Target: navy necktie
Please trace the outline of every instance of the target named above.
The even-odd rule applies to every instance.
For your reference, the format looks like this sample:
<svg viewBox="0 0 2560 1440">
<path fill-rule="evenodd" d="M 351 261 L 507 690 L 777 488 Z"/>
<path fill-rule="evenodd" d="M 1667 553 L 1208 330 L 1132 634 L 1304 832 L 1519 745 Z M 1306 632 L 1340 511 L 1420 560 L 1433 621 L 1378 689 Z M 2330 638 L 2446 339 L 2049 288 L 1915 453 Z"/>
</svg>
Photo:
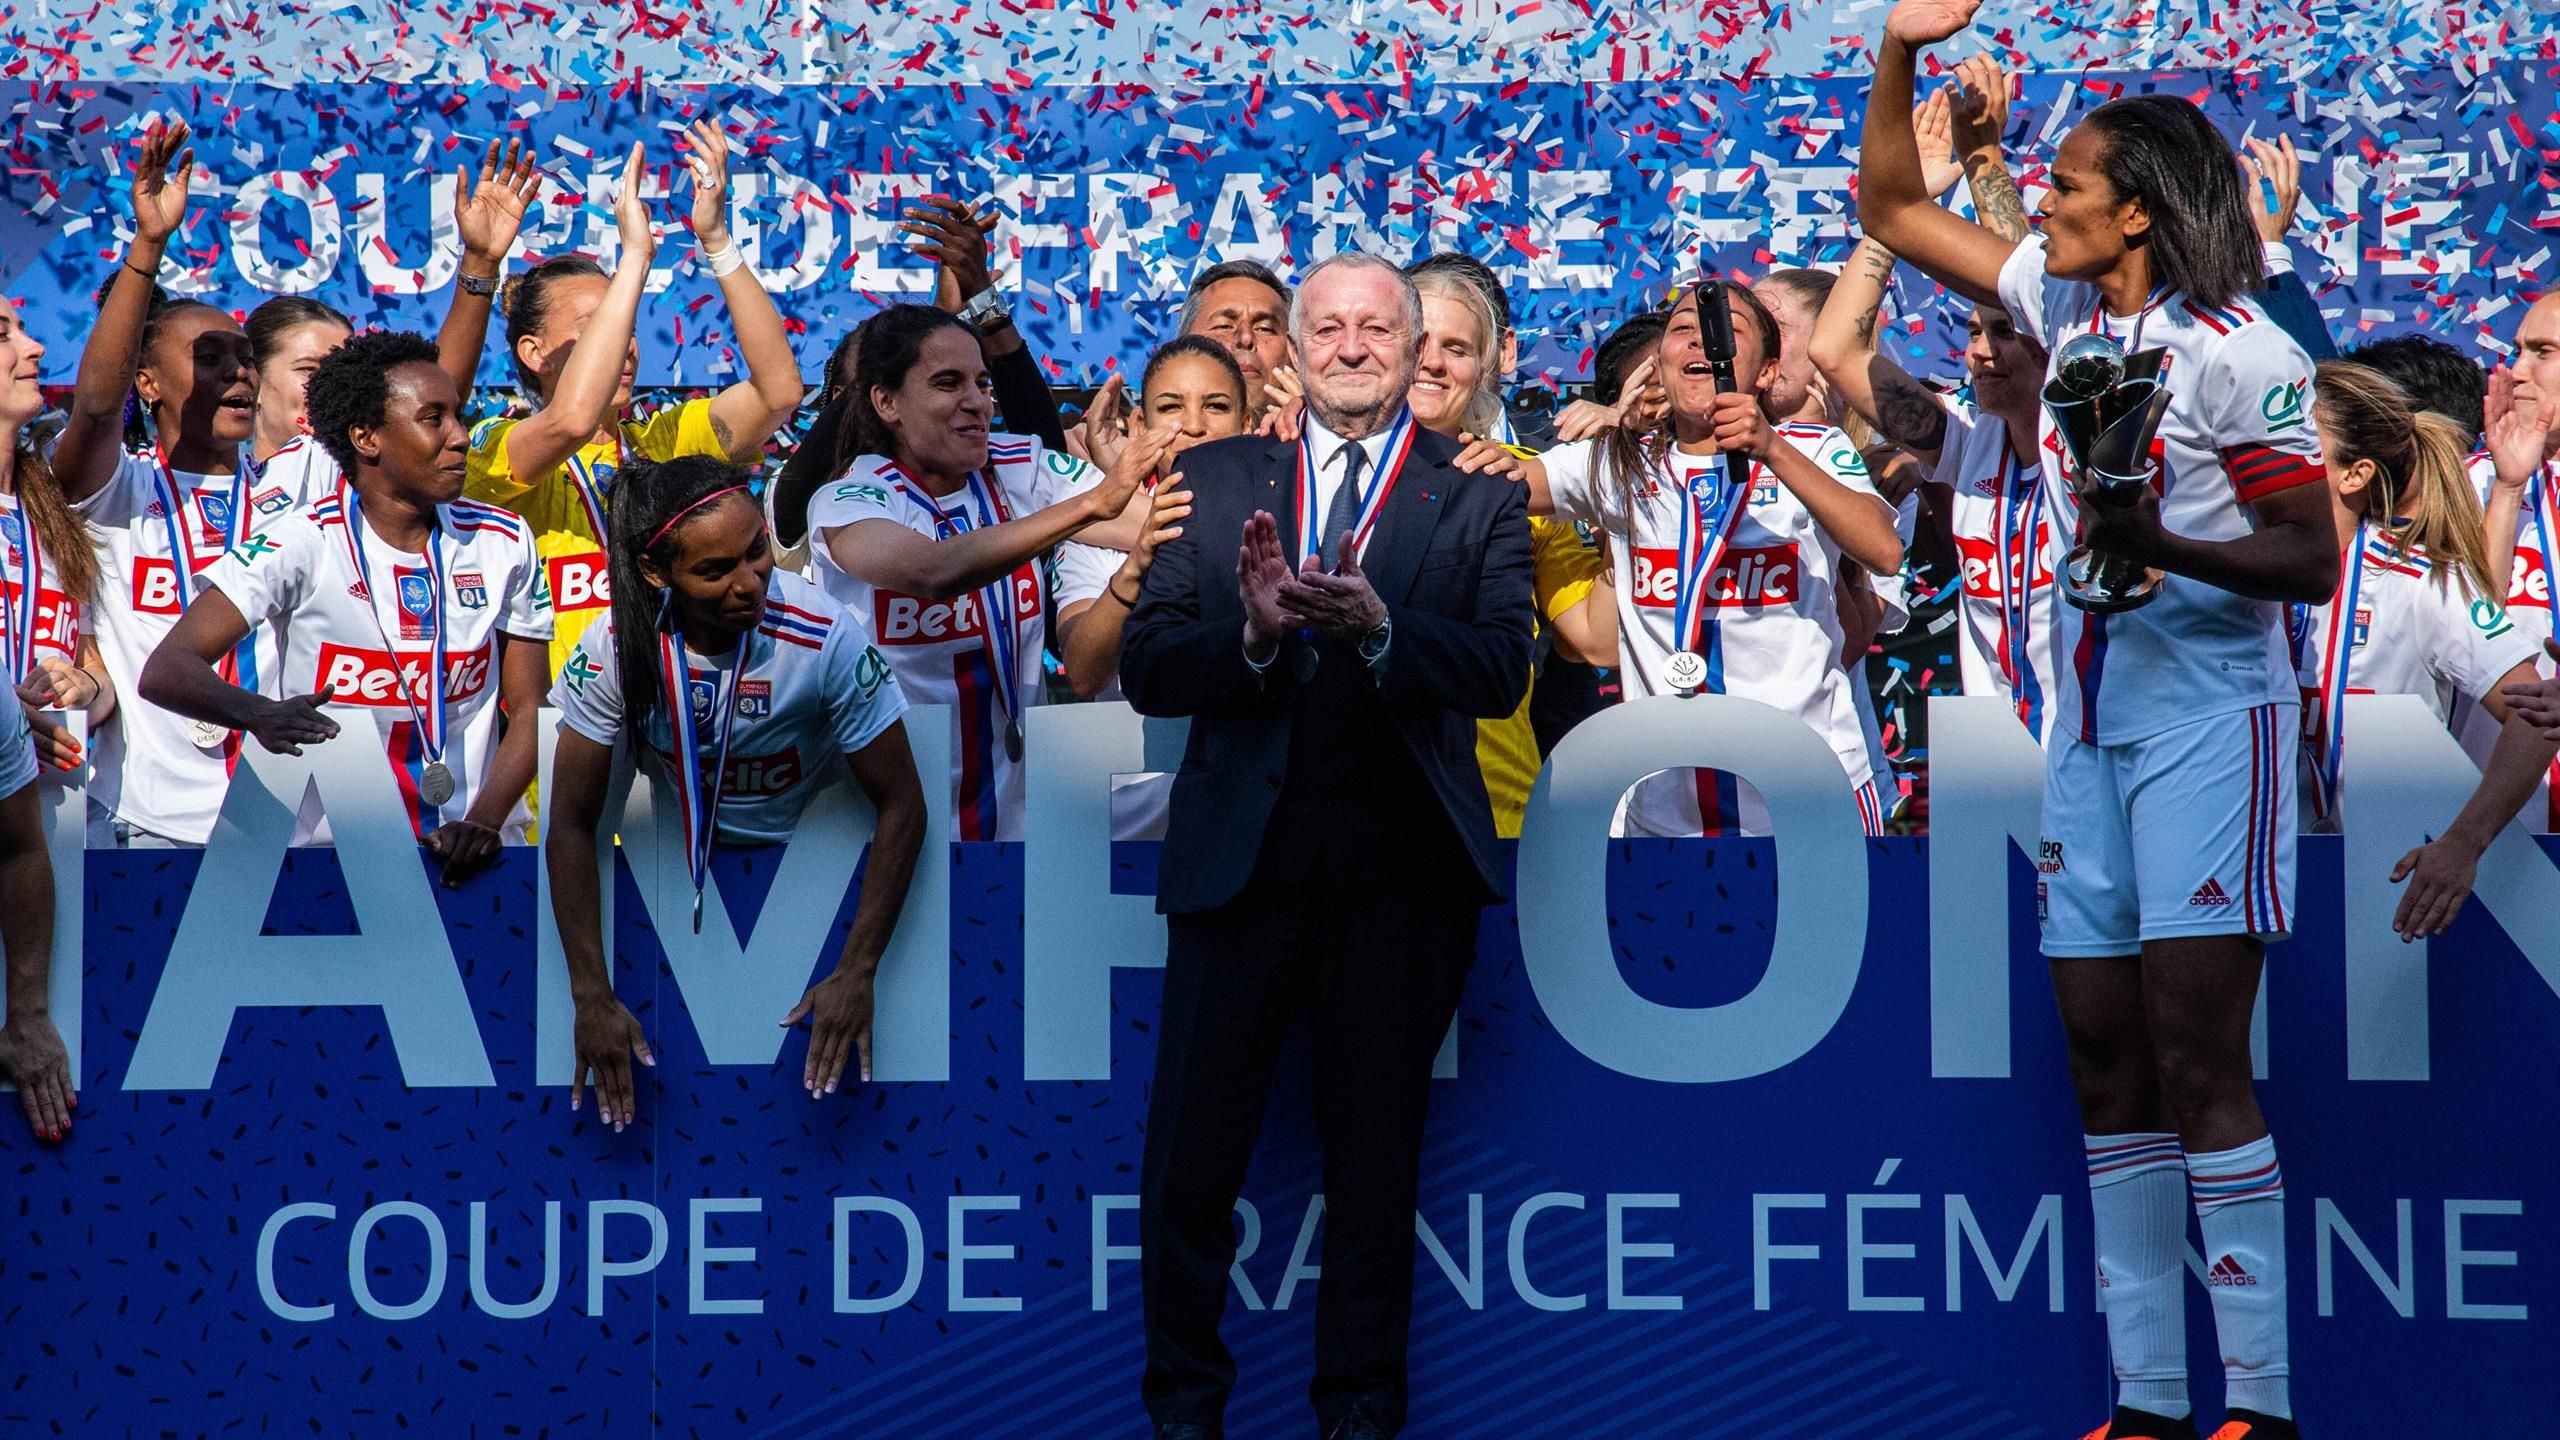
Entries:
<svg viewBox="0 0 2560 1440">
<path fill-rule="evenodd" d="M 1366 451 L 1357 441 L 1344 445 L 1344 474 L 1327 508 L 1320 540 L 1320 550 L 1329 569 L 1340 566 L 1344 546 L 1358 519 L 1362 498 L 1361 489 L 1362 473 L 1366 466 Z"/>
</svg>

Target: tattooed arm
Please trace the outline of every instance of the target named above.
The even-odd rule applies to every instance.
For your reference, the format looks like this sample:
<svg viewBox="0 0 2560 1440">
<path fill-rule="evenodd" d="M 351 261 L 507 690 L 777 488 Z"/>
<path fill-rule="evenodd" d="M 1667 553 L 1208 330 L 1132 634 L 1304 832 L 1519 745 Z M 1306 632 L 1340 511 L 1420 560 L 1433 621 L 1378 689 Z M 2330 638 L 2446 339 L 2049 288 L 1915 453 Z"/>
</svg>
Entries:
<svg viewBox="0 0 2560 1440">
<path fill-rule="evenodd" d="M 1897 259 L 1872 237 L 1861 241 L 1816 321 L 1809 347 L 1814 363 L 1846 405 L 1876 428 L 1879 435 L 1933 465 L 1946 437 L 1947 415 L 1941 399 L 1879 351 L 1876 338 L 1880 308 Z"/>
<path fill-rule="evenodd" d="M 1979 223 L 2012 241 L 2024 240 L 2030 227 L 2022 195 L 2005 162 L 2002 145 L 2009 113 L 2011 79 L 1991 55 L 1968 56 L 1955 67 L 1955 97 L 1952 117 L 1957 148 Z"/>
</svg>

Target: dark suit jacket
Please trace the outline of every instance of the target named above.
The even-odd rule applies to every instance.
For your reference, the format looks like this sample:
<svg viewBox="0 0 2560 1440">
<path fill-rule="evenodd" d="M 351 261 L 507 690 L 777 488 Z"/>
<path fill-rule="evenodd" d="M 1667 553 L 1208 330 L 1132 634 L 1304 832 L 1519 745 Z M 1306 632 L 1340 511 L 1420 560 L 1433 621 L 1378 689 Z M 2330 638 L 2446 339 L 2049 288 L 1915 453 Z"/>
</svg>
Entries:
<svg viewBox="0 0 2560 1440">
<path fill-rule="evenodd" d="M 1126 630 L 1120 671 L 1125 694 L 1143 715 L 1192 717 L 1187 749 L 1174 785 L 1168 833 L 1159 867 L 1159 908 L 1168 915 L 1210 909 L 1235 898 L 1250 877 L 1288 773 L 1297 711 L 1312 699 L 1299 637 L 1287 637 L 1270 669 L 1258 673 L 1246 662 L 1235 563 L 1245 523 L 1258 509 L 1273 514 L 1288 549 L 1296 533 L 1296 444 L 1244 436 L 1192 448 L 1179 461 L 1195 506 L 1181 536 L 1159 549 Z M 1441 803 L 1489 897 L 1500 890 L 1495 833 L 1475 753 L 1476 719 L 1511 715 L 1526 694 L 1532 663 L 1532 564 L 1524 485 L 1451 467 L 1456 442 L 1422 431 L 1377 524 L 1363 566 L 1391 615 L 1391 645 L 1374 687 L 1379 710 L 1403 741 L 1402 751 Z M 1357 662 L 1338 641 L 1319 646 L 1332 685 Z"/>
</svg>

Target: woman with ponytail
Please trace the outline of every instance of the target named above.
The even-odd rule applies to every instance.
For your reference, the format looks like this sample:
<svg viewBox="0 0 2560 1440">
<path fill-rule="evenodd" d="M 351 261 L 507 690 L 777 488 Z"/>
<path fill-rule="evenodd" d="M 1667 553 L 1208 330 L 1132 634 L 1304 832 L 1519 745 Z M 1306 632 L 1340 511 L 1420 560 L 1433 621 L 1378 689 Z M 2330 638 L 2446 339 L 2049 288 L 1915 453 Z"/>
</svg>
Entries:
<svg viewBox="0 0 2560 1440">
<path fill-rule="evenodd" d="M 1039 557 L 1071 537 L 1124 552 L 1137 549 L 1151 508 L 1128 503 L 1156 467 L 1160 445 L 1126 445 L 1109 474 L 1027 436 L 991 434 L 992 387 L 979 340 L 962 322 L 935 308 L 899 304 L 869 319 L 860 332 L 851 384 L 841 399 L 844 425 L 857 457 L 839 482 L 818 488 L 806 514 L 815 575 L 888 656 L 911 700 L 954 707 L 953 774 L 959 840 L 1016 840 L 1022 837 L 1022 730 L 1026 709 L 1045 698 L 1041 659 L 1048 588 Z"/>
<path fill-rule="evenodd" d="M 2333 831 L 2341 824 L 2346 737 L 2346 695 L 2421 695 L 2449 725 L 2458 707 L 2478 703 L 2500 726 L 2481 784 L 2446 834 L 2401 859 L 2392 879 L 2410 881 L 2394 921 L 2403 938 L 2440 934 L 2465 902 L 2479 854 L 2533 794 L 2552 761 L 2556 747 L 2512 711 L 2504 687 L 2534 682 L 2538 646 L 2508 615 L 2484 553 L 2482 513 L 2467 474 L 2467 438 L 2457 421 L 2415 408 L 2395 382 L 2362 365 L 2331 360 L 2318 366 L 2315 408 L 2338 533 L 2347 540 L 2339 590 L 2326 605 L 2294 606 L 2291 630 L 2305 709 L 2306 822 Z"/>
<path fill-rule="evenodd" d="M 99 578 L 94 633 L 116 692 L 136 696 L 141 669 L 189 607 L 207 570 L 261 518 L 288 513 L 321 498 L 291 481 L 258 478 L 247 454 L 255 433 L 259 378 L 251 339 L 228 313 L 203 301 L 164 299 L 153 278 L 186 213 L 194 163 L 186 125 L 153 126 L 142 137 L 131 180 L 132 240 L 105 292 L 79 366 L 68 421 L 51 456 L 60 491 L 91 530 Z M 213 828 L 241 742 L 239 732 L 133 703 L 97 735 L 96 768 L 88 790 L 93 847 L 202 845 Z M 223 679 L 256 694 L 273 696 L 277 649 L 273 629 L 258 626 L 218 666 Z"/>
<path fill-rule="evenodd" d="M 901 908 L 926 831 L 926 806 L 901 720 L 907 704 L 887 663 L 815 584 L 774 567 L 770 537 L 744 471 L 707 455 L 633 464 L 622 473 L 611 518 L 612 607 L 608 619 L 589 628 L 558 677 L 549 702 L 562 713 L 544 841 L 555 916 L 572 979 L 577 1064 L 570 1106 L 592 1074 L 600 1118 L 618 1131 L 636 1116 L 630 1057 L 654 1063 L 637 1019 L 616 997 L 601 925 L 597 878 L 604 805 L 618 746 L 627 744 L 681 811 L 697 930 L 712 848 L 786 843 L 821 784 L 850 779 L 878 815 L 855 916 L 833 972 L 808 990 L 781 1023 L 813 1022 L 803 1084 L 813 1098 L 835 1091 L 849 1057 L 868 1080 L 873 979 Z"/>
</svg>

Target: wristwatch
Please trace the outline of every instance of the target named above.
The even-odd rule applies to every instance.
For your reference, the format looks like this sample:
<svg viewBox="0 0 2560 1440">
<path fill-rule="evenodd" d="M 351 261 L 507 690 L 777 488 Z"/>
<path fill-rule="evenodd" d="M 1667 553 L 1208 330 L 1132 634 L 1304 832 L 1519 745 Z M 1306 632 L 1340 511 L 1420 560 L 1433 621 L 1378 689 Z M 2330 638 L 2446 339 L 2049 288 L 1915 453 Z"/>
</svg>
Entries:
<svg viewBox="0 0 2560 1440">
<path fill-rule="evenodd" d="M 1359 654 L 1364 664 L 1374 666 L 1382 660 L 1388 650 L 1391 637 L 1391 620 L 1382 619 L 1378 626 L 1364 634 L 1358 642 Z"/>
<path fill-rule="evenodd" d="M 458 272 L 457 280 L 462 292 L 477 296 L 494 296 L 501 286 L 501 279 L 497 276 L 480 277 Z"/>
<path fill-rule="evenodd" d="M 970 299 L 963 308 L 958 317 L 973 330 L 983 335 L 991 330 L 1011 322 L 1011 316 L 998 288 L 992 285 Z"/>
</svg>

